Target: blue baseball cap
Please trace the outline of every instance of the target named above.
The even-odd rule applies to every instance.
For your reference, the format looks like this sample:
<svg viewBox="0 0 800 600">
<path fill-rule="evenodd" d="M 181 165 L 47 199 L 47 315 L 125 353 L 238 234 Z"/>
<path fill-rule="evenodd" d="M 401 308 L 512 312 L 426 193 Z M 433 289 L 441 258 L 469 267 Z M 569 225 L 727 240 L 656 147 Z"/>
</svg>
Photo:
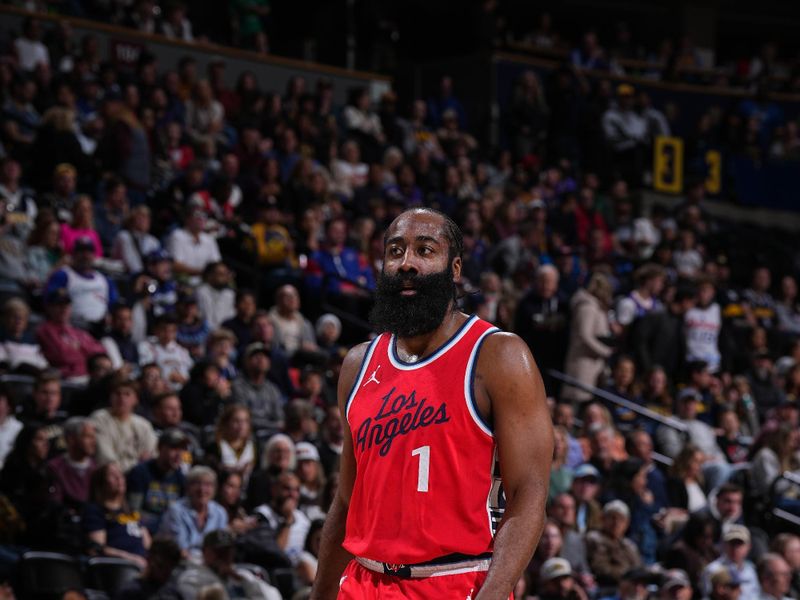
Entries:
<svg viewBox="0 0 800 600">
<path fill-rule="evenodd" d="M 170 261 L 171 257 L 167 251 L 163 249 L 159 249 L 151 252 L 147 255 L 146 259 L 148 264 L 154 264 L 163 261 Z"/>
<path fill-rule="evenodd" d="M 598 479 L 600 478 L 600 474 L 596 467 L 589 463 L 584 463 L 577 468 L 574 473 L 574 479 L 577 479 L 587 477 L 593 477 Z"/>
</svg>

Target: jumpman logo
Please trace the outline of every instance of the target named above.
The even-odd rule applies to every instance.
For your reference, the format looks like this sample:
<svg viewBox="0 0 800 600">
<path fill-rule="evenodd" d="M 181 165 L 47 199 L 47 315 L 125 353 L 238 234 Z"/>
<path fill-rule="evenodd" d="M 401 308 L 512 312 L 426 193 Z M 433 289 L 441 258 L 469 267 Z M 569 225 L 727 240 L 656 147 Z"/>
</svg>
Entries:
<svg viewBox="0 0 800 600">
<path fill-rule="evenodd" d="M 381 383 L 380 382 L 377 378 L 377 373 L 379 370 L 381 365 L 378 365 L 378 366 L 372 373 L 370 377 L 362 386 L 362 388 L 366 386 L 368 384 L 373 382 L 379 385 Z"/>
<path fill-rule="evenodd" d="M 474 588 L 471 588 L 471 589 L 465 600 L 472 600 L 472 595 L 474 591 Z"/>
</svg>

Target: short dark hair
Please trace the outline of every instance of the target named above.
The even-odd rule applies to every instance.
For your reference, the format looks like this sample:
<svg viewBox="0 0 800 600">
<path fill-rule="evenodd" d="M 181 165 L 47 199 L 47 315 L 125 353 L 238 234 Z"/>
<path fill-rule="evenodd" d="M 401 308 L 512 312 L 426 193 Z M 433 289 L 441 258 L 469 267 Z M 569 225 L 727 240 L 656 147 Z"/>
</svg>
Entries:
<svg viewBox="0 0 800 600">
<path fill-rule="evenodd" d="M 628 454 L 633 454 L 633 450 L 635 446 L 635 440 L 637 436 L 642 434 L 646 435 L 652 439 L 650 433 L 646 430 L 642 428 L 637 427 L 629 432 L 625 437 L 625 448 Z"/>
<path fill-rule="evenodd" d="M 325 519 L 316 519 L 312 521 L 306 537 L 306 540 L 304 549 L 308 552 L 312 552 L 311 543 L 313 534 L 323 529 L 325 523 Z"/>
<path fill-rule="evenodd" d="M 725 483 L 720 486 L 717 491 L 717 498 L 725 494 L 735 493 L 736 494 L 744 494 L 743 488 L 738 485 L 734 483 Z"/>
<path fill-rule="evenodd" d="M 111 176 L 106 179 L 104 186 L 104 190 L 106 194 L 108 194 L 118 187 L 125 185 L 123 181 L 119 178 L 115 176 Z"/>
<path fill-rule="evenodd" d="M 674 299 L 677 302 L 681 302 L 685 300 L 694 299 L 697 297 L 697 286 L 691 281 L 682 280 L 677 283 Z"/>
<path fill-rule="evenodd" d="M 139 385 L 137 381 L 132 379 L 127 378 L 118 374 L 111 377 L 109 384 L 109 394 L 112 395 L 125 388 L 129 389 L 135 393 L 138 398 L 139 392 Z"/>
<path fill-rule="evenodd" d="M 362 86 L 358 86 L 350 89 L 348 93 L 348 104 L 355 105 L 358 101 L 364 94 L 368 92 L 367 88 Z"/>
<path fill-rule="evenodd" d="M 400 215 L 410 212 L 422 212 L 439 216 L 443 221 L 442 233 L 448 242 L 449 258 L 450 263 L 456 257 L 462 258 L 463 252 L 463 233 L 459 227 L 452 218 L 440 211 L 429 207 L 420 207 L 406 210 Z M 388 239 L 388 228 L 384 234 L 384 246 Z"/>
<path fill-rule="evenodd" d="M 349 223 L 347 219 L 343 216 L 335 216 L 328 221 L 325 226 L 326 233 L 332 226 L 337 223 L 342 223 L 346 226 L 344 227 L 349 230 Z"/>
<path fill-rule="evenodd" d="M 168 398 L 174 397 L 180 400 L 180 397 L 177 391 L 169 390 L 171 391 L 164 392 L 156 395 L 152 402 L 152 407 L 156 408 L 160 406 L 162 402 Z"/>
<path fill-rule="evenodd" d="M 693 513 L 690 517 L 683 529 L 681 536 L 686 542 L 693 543 L 705 533 L 710 528 L 714 529 L 715 525 L 713 520 L 709 515 L 702 513 Z"/>
<path fill-rule="evenodd" d="M 173 314 L 167 313 L 159 316 L 155 319 L 154 328 L 158 328 L 162 326 L 173 325 L 177 325 L 178 323 L 176 317 Z"/>
<path fill-rule="evenodd" d="M 181 550 L 176 541 L 171 538 L 164 536 L 156 536 L 152 541 L 148 554 L 148 563 L 157 562 L 173 570 L 180 564 L 182 557 Z"/>
<path fill-rule="evenodd" d="M 303 383 L 313 376 L 318 376 L 324 379 L 324 373 L 320 370 L 311 366 L 306 366 L 300 374 L 300 383 Z"/>
<path fill-rule="evenodd" d="M 124 301 L 119 301 L 112 304 L 110 311 L 112 315 L 116 314 L 123 310 L 132 310 L 132 306 L 128 302 Z"/>
<path fill-rule="evenodd" d="M 302 399 L 295 399 L 286 404 L 285 411 L 285 419 L 287 428 L 299 427 L 304 417 L 305 418 L 313 418 L 314 414 L 314 407 L 308 400 Z"/>
<path fill-rule="evenodd" d="M 38 390 L 45 385 L 51 382 L 57 382 L 60 386 L 61 380 L 59 372 L 55 370 L 45 370 L 37 376 L 34 385 L 34 391 Z"/>
<path fill-rule="evenodd" d="M 256 293 L 253 289 L 247 288 L 239 288 L 236 293 L 235 302 L 237 305 L 244 297 L 249 296 L 255 300 L 257 297 Z"/>
<path fill-rule="evenodd" d="M 701 360 L 696 360 L 688 363 L 686 368 L 690 376 L 704 372 L 708 367 L 708 362 Z"/>
<path fill-rule="evenodd" d="M 652 279 L 665 276 L 665 271 L 662 266 L 654 263 L 647 263 L 638 268 L 633 275 L 634 282 L 639 285 Z"/>
<path fill-rule="evenodd" d="M 215 261 L 207 264 L 203 271 L 202 276 L 205 280 L 214 270 L 220 266 L 228 266 L 222 261 Z"/>
<path fill-rule="evenodd" d="M 96 367 L 98 362 L 102 359 L 106 359 L 111 360 L 107 353 L 103 352 L 98 352 L 90 355 L 86 360 L 86 367 L 89 372 L 93 371 Z"/>
</svg>

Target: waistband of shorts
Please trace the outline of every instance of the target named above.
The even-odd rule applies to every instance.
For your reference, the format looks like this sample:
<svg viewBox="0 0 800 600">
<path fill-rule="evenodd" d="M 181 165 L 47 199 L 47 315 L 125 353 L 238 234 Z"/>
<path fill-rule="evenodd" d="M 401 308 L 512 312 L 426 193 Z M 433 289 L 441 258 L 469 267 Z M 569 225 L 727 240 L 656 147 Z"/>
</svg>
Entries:
<svg viewBox="0 0 800 600">
<path fill-rule="evenodd" d="M 493 553 L 489 552 L 475 556 L 459 554 L 452 554 L 422 563 L 406 565 L 402 564 L 387 563 L 361 557 L 354 557 L 357 563 L 371 571 L 382 574 L 403 578 L 421 578 L 441 576 L 472 572 L 488 571 Z"/>
</svg>

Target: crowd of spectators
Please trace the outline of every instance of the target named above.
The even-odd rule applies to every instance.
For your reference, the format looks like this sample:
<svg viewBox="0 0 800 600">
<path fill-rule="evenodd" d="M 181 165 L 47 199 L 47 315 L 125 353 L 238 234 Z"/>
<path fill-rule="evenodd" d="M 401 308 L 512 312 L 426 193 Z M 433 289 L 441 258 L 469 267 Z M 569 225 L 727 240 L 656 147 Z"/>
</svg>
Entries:
<svg viewBox="0 0 800 600">
<path fill-rule="evenodd" d="M 772 91 L 795 93 L 800 89 L 800 62 L 785 48 L 782 56 L 779 46 L 771 41 L 764 42 L 758 50 L 749 55 L 743 54 L 741 48 L 736 49 L 737 55 L 725 56 L 718 47 L 702 51 L 696 47 L 690 35 L 675 35 L 649 40 L 636 31 L 635 22 L 617 21 L 604 40 L 595 29 L 586 30 L 579 40 L 574 40 L 564 33 L 549 12 L 541 12 L 535 26 L 508 36 L 515 48 L 525 48 L 549 55 L 566 56 L 571 64 L 578 68 L 609 72 L 618 75 L 636 76 L 657 81 L 689 83 L 716 87 L 754 90 L 759 88 Z"/>
<path fill-rule="evenodd" d="M 641 181 L 637 154 L 602 132 L 592 150 L 557 110 L 532 125 L 529 137 L 548 151 L 514 148 L 492 152 L 478 144 L 453 80 L 446 78 L 431 98 L 400 99 L 388 92 L 376 107 L 366 90 L 353 90 L 345 106 L 334 103 L 331 82 L 293 78 L 283 94 L 244 71 L 233 90 L 225 85 L 226 63 L 214 60 L 203 74 L 190 58 L 168 66 L 145 54 L 133 73 L 118 72 L 99 60 L 90 40 L 76 46 L 60 26 L 42 36 L 41 23 L 29 18 L 0 59 L 0 245 L 1 357 L 4 376 L 0 390 L 0 572 L 12 581 L 15 562 L 27 548 L 123 558 L 141 566 L 144 575 L 119 597 L 213 597 L 221 585 L 231 597 L 274 598 L 296 590 L 300 599 L 314 577 L 321 524 L 335 492 L 343 431 L 335 396 L 338 369 L 348 346 L 369 335 L 363 320 L 382 261 L 382 231 L 406 208 L 429 205 L 453 217 L 464 231 L 463 309 L 518 334 L 528 343 L 545 377 L 557 431 L 545 533 L 516 595 L 546 598 L 645 598 L 654 585 L 662 598 L 776 599 L 800 593 L 800 537 L 781 534 L 766 516 L 773 507 L 800 517 L 800 489 L 782 474 L 799 468 L 800 310 L 796 274 L 763 263 L 744 275 L 717 234 L 729 226 L 706 213 L 702 180 L 691 185 L 684 202 L 642 210 L 636 193 Z M 288 575 L 265 583 L 245 562 Z M 572 153 L 606 155 L 602 170 Z M 596 111 L 594 125 L 601 133 L 615 117 Z M 667 420 L 648 419 L 630 406 L 644 407 Z M 629 90 L 617 90 L 616 110 L 623 110 Z M 567 385 L 552 370 L 567 373 Z"/>
<path fill-rule="evenodd" d="M 769 40 L 750 54 L 743 53 L 741 47 L 698 49 L 690 35 L 667 31 L 664 37 L 653 39 L 644 36 L 637 28 L 642 19 L 618 20 L 601 36 L 596 29 L 587 30 L 577 39 L 565 32 L 549 11 L 542 11 L 531 21 L 524 19 L 515 22 L 504 12 L 515 8 L 500 2 L 484 2 L 477 19 L 490 23 L 476 37 L 493 46 L 527 49 L 548 56 L 563 58 L 577 68 L 645 78 L 650 80 L 689 83 L 722 88 L 797 93 L 800 89 L 800 62 L 790 51 Z M 197 4 L 171 0 L 73 0 L 58 2 L 39 0 L 21 0 L 16 3 L 30 10 L 59 13 L 68 16 L 100 20 L 148 34 L 156 34 L 187 42 L 210 42 L 242 48 L 266 54 L 271 52 L 270 33 L 276 29 L 274 7 L 268 0 L 232 0 L 211 11 Z M 372 43 L 369 30 L 387 28 L 397 33 L 398 22 L 403 20 L 394 6 L 386 5 L 367 13 L 373 20 L 356 27 L 356 34 L 367 47 Z M 309 47 L 325 47 L 327 31 L 309 22 L 303 16 L 307 30 L 300 33 Z M 301 18 L 301 15 L 282 14 L 281 27 L 297 27 L 284 19 Z"/>
</svg>

